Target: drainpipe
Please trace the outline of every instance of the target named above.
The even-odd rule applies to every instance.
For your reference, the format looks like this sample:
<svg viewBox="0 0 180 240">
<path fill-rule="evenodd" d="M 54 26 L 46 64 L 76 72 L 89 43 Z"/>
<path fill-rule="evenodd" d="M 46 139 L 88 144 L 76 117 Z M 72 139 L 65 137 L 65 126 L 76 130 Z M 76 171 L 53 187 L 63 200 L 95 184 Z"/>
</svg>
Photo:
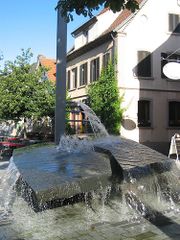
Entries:
<svg viewBox="0 0 180 240">
<path fill-rule="evenodd" d="M 117 76 L 117 70 L 118 58 L 117 60 L 118 54 L 118 34 L 114 32 L 112 32 L 111 35 L 112 41 L 113 39 L 113 46 L 112 59 L 113 63 L 115 63 L 114 67 L 115 65 L 115 72 Z"/>
<path fill-rule="evenodd" d="M 60 0 L 56 8 L 57 12 L 57 38 L 56 59 L 56 96 L 55 117 L 55 144 L 58 145 L 61 137 L 65 132 L 65 121 L 66 101 L 66 62 L 67 42 L 67 24 L 65 21 L 64 17 L 61 16 L 61 9 L 60 4 L 59 6 Z"/>
</svg>

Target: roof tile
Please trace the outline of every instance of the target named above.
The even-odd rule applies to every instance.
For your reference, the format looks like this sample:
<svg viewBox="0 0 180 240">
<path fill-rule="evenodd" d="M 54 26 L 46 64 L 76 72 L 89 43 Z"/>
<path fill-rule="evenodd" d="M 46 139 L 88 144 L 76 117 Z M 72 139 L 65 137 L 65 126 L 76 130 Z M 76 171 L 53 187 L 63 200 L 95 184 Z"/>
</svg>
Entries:
<svg viewBox="0 0 180 240">
<path fill-rule="evenodd" d="M 121 11 L 119 15 L 115 20 L 110 26 L 104 33 L 110 32 L 112 31 L 121 24 L 129 17 L 131 17 L 129 16 L 134 14 L 129 10 L 125 9 Z M 143 0 L 137 0 L 138 4 L 141 4 Z"/>
<path fill-rule="evenodd" d="M 49 59 L 43 56 L 41 56 L 40 55 L 39 60 L 40 65 L 48 69 L 47 73 L 48 77 L 48 79 L 49 79 L 53 82 L 57 81 L 56 80 L 56 61 L 53 59 Z"/>
</svg>

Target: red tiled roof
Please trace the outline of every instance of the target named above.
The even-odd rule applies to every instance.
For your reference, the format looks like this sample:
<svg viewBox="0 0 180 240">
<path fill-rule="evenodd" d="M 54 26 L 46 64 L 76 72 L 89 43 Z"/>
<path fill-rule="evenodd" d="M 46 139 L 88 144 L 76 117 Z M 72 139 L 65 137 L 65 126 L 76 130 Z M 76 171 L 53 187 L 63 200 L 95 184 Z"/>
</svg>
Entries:
<svg viewBox="0 0 180 240">
<path fill-rule="evenodd" d="M 49 59 L 44 56 L 39 56 L 39 64 L 44 67 L 48 69 L 47 73 L 48 79 L 52 81 L 53 82 L 57 81 L 56 80 L 56 61 L 53 59 Z"/>
<path fill-rule="evenodd" d="M 103 14 L 109 10 L 109 8 L 105 8 L 101 11 L 100 12 L 97 16 L 101 15 L 102 14 Z"/>
<path fill-rule="evenodd" d="M 132 15 L 134 14 L 129 10 L 125 9 L 121 11 L 119 15 L 115 20 L 105 32 L 105 33 L 113 31 L 113 30 L 121 24 Z M 140 3 L 144 0 L 137 0 L 138 4 L 142 4 Z"/>
</svg>

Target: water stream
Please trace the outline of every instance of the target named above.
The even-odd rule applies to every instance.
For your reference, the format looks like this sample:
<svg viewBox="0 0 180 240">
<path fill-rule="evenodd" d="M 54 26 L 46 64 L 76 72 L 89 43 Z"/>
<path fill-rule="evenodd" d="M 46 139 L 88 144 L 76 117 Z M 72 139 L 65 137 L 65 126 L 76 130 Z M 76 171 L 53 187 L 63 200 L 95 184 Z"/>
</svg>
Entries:
<svg viewBox="0 0 180 240">
<path fill-rule="evenodd" d="M 84 113 L 91 126 L 93 132 L 96 138 L 107 137 L 109 135 L 106 129 L 99 118 L 90 107 L 85 104 L 81 102 L 78 102 L 78 104 L 82 110 L 82 113 Z"/>
</svg>

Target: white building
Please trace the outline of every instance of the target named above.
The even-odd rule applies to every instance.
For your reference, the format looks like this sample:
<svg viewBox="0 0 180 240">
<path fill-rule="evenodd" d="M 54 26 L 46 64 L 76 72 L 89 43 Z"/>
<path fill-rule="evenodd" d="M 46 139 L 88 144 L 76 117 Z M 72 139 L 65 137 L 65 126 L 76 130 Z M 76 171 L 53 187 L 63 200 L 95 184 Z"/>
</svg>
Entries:
<svg viewBox="0 0 180 240">
<path fill-rule="evenodd" d="M 180 80 L 174 81 L 166 78 L 162 72 L 162 68 L 169 59 L 180 59 L 180 0 L 139 0 L 140 8 L 137 12 L 133 13 L 126 10 L 114 14 L 108 9 L 103 10 L 98 16 L 93 18 L 81 26 L 72 33 L 75 39 L 74 49 L 67 54 L 67 74 L 69 94 L 73 100 L 82 100 L 87 98 L 86 86 L 97 79 L 103 66 L 105 66 L 109 58 L 117 57 L 117 72 L 119 91 L 121 95 L 124 94 L 124 99 L 123 106 L 126 110 L 124 114 L 121 130 L 121 135 L 125 137 L 147 145 L 162 152 L 167 153 L 169 148 L 169 142 L 172 135 L 180 130 Z"/>
</svg>

